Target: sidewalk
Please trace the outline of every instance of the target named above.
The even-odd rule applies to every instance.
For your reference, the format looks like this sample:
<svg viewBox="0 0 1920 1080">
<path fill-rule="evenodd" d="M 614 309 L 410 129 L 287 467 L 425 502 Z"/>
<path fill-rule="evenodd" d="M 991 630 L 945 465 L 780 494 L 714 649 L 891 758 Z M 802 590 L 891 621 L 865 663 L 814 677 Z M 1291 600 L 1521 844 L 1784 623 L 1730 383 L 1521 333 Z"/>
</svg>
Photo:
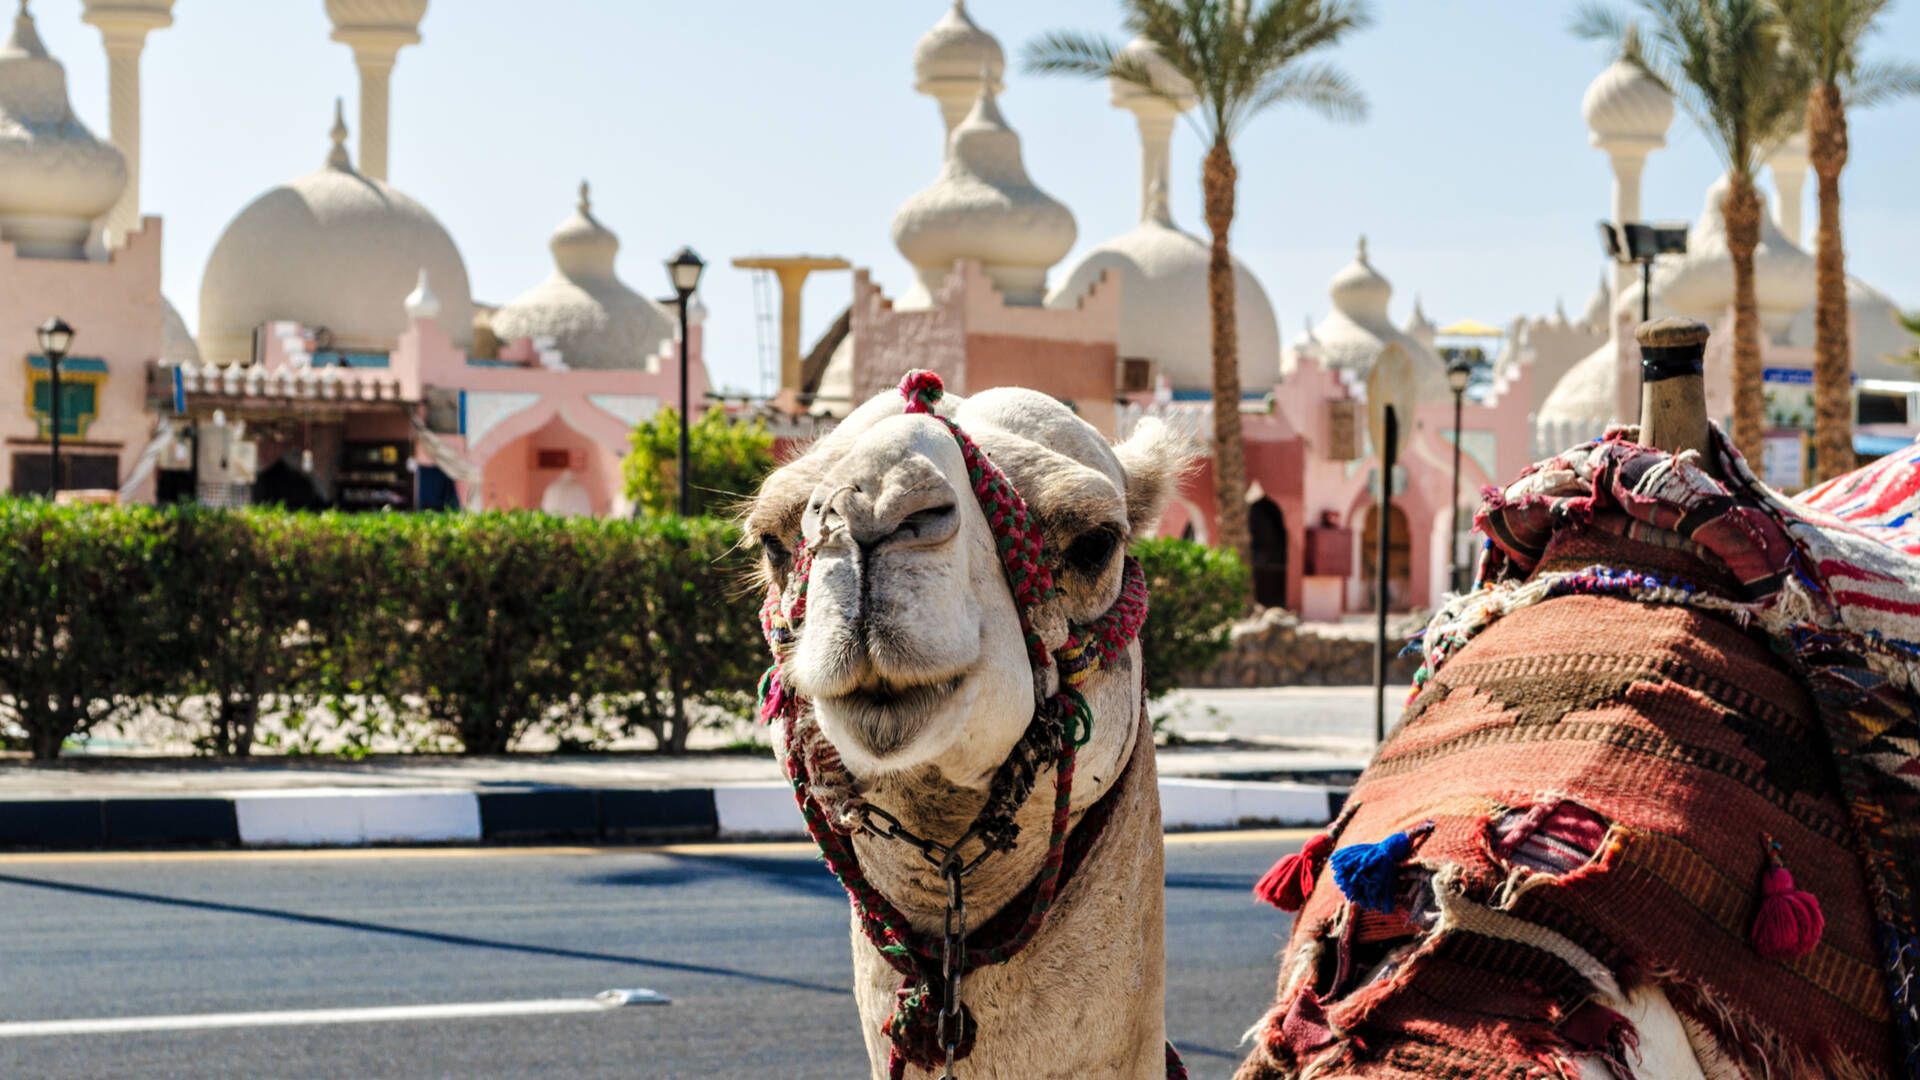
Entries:
<svg viewBox="0 0 1920 1080">
<path fill-rule="evenodd" d="M 791 792 L 770 749 L 757 753 L 704 752 L 673 759 L 646 755 L 531 755 L 476 759 L 388 754 L 360 761 L 329 757 L 260 757 L 243 762 L 125 756 L 78 757 L 44 765 L 21 762 L 0 765 L 0 848 L 73 848 L 165 845 L 280 846 L 553 841 L 636 842 L 700 838 L 799 837 L 801 831 Z M 1185 691 L 1166 702 L 1181 737 L 1159 751 L 1163 813 L 1167 829 L 1228 828 L 1246 825 L 1320 825 L 1330 819 L 1370 752 L 1371 694 L 1361 688 Z"/>
</svg>

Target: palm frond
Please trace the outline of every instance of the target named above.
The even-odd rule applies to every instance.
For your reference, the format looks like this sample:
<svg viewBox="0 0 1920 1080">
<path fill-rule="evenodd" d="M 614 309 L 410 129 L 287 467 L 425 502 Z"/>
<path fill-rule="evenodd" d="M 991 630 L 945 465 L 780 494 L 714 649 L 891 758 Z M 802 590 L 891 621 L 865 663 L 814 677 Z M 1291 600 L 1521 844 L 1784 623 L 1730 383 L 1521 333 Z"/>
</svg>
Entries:
<svg viewBox="0 0 1920 1080">
<path fill-rule="evenodd" d="M 1240 112 L 1243 120 L 1271 106 L 1286 103 L 1302 104 L 1333 120 L 1352 122 L 1365 120 L 1370 106 L 1364 95 L 1345 73 L 1330 65 L 1313 64 L 1284 68 L 1270 75 Z"/>
<path fill-rule="evenodd" d="M 1023 69 L 1032 73 L 1077 75 L 1090 78 L 1106 78 L 1113 70 L 1117 51 L 1109 41 L 1099 35 L 1068 31 L 1051 31 L 1043 34 L 1025 47 L 1023 59 Z"/>
<path fill-rule="evenodd" d="M 1578 4 L 1568 27 L 1569 32 L 1577 38 L 1616 44 L 1624 48 L 1629 34 L 1633 32 L 1633 23 L 1625 18 L 1619 11 L 1609 5 L 1590 1 Z"/>
<path fill-rule="evenodd" d="M 1881 104 L 1903 97 L 1920 95 L 1920 65 L 1902 61 L 1881 61 L 1855 65 L 1841 82 L 1843 100 L 1848 108 L 1863 108 Z"/>
</svg>

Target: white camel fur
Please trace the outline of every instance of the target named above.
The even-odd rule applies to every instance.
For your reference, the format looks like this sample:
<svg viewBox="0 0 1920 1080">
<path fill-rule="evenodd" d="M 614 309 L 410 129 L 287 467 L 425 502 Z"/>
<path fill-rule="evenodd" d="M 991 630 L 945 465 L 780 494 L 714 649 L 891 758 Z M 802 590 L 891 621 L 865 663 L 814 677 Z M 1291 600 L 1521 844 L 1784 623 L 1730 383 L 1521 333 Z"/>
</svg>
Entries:
<svg viewBox="0 0 1920 1080">
<path fill-rule="evenodd" d="M 805 621 L 786 669 L 787 685 L 811 701 L 822 732 L 859 783 L 861 796 L 923 836 L 950 843 L 967 829 L 985 801 L 987 784 L 1034 716 L 1034 681 L 1009 585 L 953 435 L 931 416 L 904 415 L 898 393 L 872 398 L 802 456 L 769 476 L 747 514 L 748 535 L 763 546 L 767 575 L 782 586 L 799 536 L 812 554 Z M 967 973 L 962 997 L 979 1025 L 977 1044 L 958 1071 L 971 1080 L 1036 1080 L 1098 1076 L 1159 1080 L 1164 1074 L 1163 850 L 1152 741 L 1143 719 L 1138 641 L 1084 687 L 1094 718 L 1092 740 L 1080 750 L 1071 799 L 1075 823 L 1132 766 L 1105 829 L 1029 946 L 1010 961 Z M 1127 540 L 1156 522 L 1187 457 L 1179 441 L 1151 420 L 1116 447 L 1054 398 L 1006 387 L 938 404 L 1008 477 L 1036 515 L 1060 590 L 1034 623 L 1050 650 L 1061 646 L 1069 623 L 1091 622 L 1114 604 Z M 1021 810 L 1018 846 L 989 858 L 966 882 L 970 924 L 984 923 L 1034 878 L 1047 848 L 1053 779 L 1049 768 Z M 918 852 L 900 841 L 858 835 L 853 846 L 869 880 L 921 931 L 939 932 L 944 912 L 944 883 Z M 852 932 L 856 998 L 874 1079 L 885 1080 L 889 1046 L 880 1026 L 893 1010 L 900 977 L 855 926 Z"/>
</svg>

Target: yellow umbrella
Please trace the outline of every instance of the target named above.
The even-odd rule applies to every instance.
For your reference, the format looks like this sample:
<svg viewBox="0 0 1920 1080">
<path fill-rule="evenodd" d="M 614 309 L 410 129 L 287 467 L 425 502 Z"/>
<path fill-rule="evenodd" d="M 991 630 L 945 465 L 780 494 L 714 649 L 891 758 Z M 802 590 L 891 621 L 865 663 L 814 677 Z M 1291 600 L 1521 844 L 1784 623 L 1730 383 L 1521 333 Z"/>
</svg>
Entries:
<svg viewBox="0 0 1920 1080">
<path fill-rule="evenodd" d="M 1434 332 L 1455 338 L 1499 338 L 1506 335 L 1499 327 L 1490 327 L 1477 319 L 1462 319 L 1457 323 L 1450 323 Z"/>
</svg>

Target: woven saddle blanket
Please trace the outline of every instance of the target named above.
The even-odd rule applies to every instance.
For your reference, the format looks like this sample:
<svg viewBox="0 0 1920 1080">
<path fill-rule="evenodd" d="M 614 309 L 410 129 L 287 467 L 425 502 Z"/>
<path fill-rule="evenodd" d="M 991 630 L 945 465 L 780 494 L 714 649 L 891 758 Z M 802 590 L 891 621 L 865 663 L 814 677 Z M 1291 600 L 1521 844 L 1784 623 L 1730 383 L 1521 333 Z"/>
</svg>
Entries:
<svg viewBox="0 0 1920 1080">
<path fill-rule="evenodd" d="M 1351 903 L 1322 866 L 1296 920 L 1275 1006 L 1259 1027 L 1240 1080 L 1303 1076 L 1574 1077 L 1595 1060 L 1620 1077 L 1641 1075 L 1631 1007 L 1638 986 L 1657 986 L 1678 1013 L 1707 1076 L 1858 1077 L 1919 1074 L 1914 885 L 1920 881 L 1920 534 L 1908 535 L 1920 461 L 1886 461 L 1791 501 L 1764 487 L 1716 430 L 1719 482 L 1694 464 L 1635 444 L 1629 428 L 1531 467 L 1504 490 L 1489 489 L 1476 522 L 1489 544 L 1474 590 L 1449 600 L 1420 638 L 1425 661 L 1404 720 L 1364 773 L 1330 834 L 1335 845 L 1373 844 L 1407 829 L 1419 838 L 1382 911 Z M 1775 858 L 1822 907 L 1825 929 L 1796 956 L 1760 955 L 1754 925 Z"/>
</svg>

